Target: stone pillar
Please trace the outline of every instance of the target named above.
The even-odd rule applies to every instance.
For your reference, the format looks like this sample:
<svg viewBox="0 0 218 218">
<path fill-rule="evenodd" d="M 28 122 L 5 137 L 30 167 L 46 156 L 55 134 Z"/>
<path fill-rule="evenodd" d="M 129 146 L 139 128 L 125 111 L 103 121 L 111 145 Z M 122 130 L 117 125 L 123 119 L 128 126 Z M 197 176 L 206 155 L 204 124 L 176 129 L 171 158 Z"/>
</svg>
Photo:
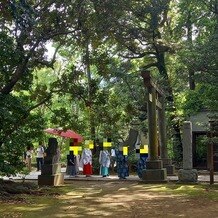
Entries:
<svg viewBox="0 0 218 218">
<path fill-rule="evenodd" d="M 157 125 L 156 104 L 156 91 L 154 87 L 148 87 L 148 98 L 147 102 L 148 112 L 148 125 L 149 145 L 149 156 L 146 162 L 146 169 L 142 171 L 142 180 L 147 183 L 154 182 L 166 182 L 167 177 L 166 170 L 163 166 L 162 160 L 159 159 L 158 155 L 158 151 L 157 130 Z"/>
<path fill-rule="evenodd" d="M 160 152 L 161 159 L 163 162 L 163 167 L 166 168 L 167 172 L 167 175 L 175 175 L 175 167 L 176 166 L 172 165 L 172 160 L 169 158 L 168 157 L 167 147 L 166 138 L 166 125 L 165 110 L 165 106 L 164 97 L 160 97 L 159 100 L 161 104 L 162 108 L 158 108 L 158 126 L 159 134 Z"/>
<path fill-rule="evenodd" d="M 158 158 L 158 148 L 157 131 L 157 123 L 156 106 L 156 92 L 154 88 L 152 87 L 150 88 L 148 88 L 149 93 L 148 100 L 148 127 L 149 143 L 149 147 L 150 151 L 149 152 L 150 156 L 150 160 L 157 160 Z"/>
<path fill-rule="evenodd" d="M 192 147 L 192 123 L 189 121 L 185 121 L 183 125 L 183 132 L 182 136 L 183 146 L 183 169 L 181 169 L 178 171 L 178 175 L 179 183 L 196 183 L 198 178 L 198 173 L 196 169 L 193 169 Z"/>
<path fill-rule="evenodd" d="M 41 171 L 41 175 L 38 176 L 38 185 L 41 186 L 43 185 L 54 186 L 60 185 L 64 183 L 64 176 L 61 172 L 61 165 L 59 162 L 60 156 L 60 152 L 56 138 L 49 138 L 48 147 L 45 152 L 46 152 L 46 156 L 44 159 L 44 164 L 42 167 Z"/>
</svg>

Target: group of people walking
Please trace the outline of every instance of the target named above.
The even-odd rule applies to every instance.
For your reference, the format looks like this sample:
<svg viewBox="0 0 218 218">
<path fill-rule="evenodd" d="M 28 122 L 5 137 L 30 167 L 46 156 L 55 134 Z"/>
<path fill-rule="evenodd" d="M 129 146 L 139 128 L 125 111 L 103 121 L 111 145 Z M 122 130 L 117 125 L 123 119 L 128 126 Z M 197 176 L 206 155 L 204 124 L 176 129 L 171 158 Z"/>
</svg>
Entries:
<svg viewBox="0 0 218 218">
<path fill-rule="evenodd" d="M 92 175 L 93 173 L 92 151 L 88 148 L 84 148 L 80 158 L 79 155 L 72 155 L 74 154 L 70 152 L 69 156 L 68 154 L 67 157 L 67 174 L 69 174 L 71 176 L 77 176 L 77 173 L 78 175 L 80 167 L 83 171 L 83 175 L 87 175 L 85 176 L 88 177 Z M 110 160 L 115 157 L 110 154 L 112 153 L 113 155 L 113 148 L 111 153 L 105 148 L 103 148 L 99 153 L 99 159 L 98 159 L 100 166 L 99 173 L 102 177 L 106 177 L 109 176 L 109 169 L 112 163 L 114 164 L 114 162 Z"/>
<path fill-rule="evenodd" d="M 120 179 L 125 179 L 129 176 L 128 155 L 124 155 L 122 145 L 117 149 L 113 148 L 109 150 L 106 146 L 100 149 L 98 161 L 100 166 L 99 169 L 99 174 L 103 177 L 109 176 L 109 167 L 114 173 L 114 167 L 116 163 L 116 171 Z M 74 153 L 72 150 L 67 156 L 67 163 L 66 174 L 72 176 L 77 176 L 82 168 L 83 175 L 87 177 L 91 176 L 93 173 L 93 164 L 92 151 L 86 146 L 82 151 L 82 155 L 74 155 Z M 36 159 L 37 171 L 40 171 L 42 168 L 43 163 L 44 165 L 45 148 L 40 141 L 38 147 L 34 150 L 30 145 L 24 155 L 25 157 L 25 162 L 28 170 L 31 171 L 32 159 L 33 154 L 35 153 Z M 142 178 L 142 171 L 146 168 L 146 164 L 147 154 L 140 154 L 140 156 L 137 165 L 137 173 L 140 178 Z"/>
<path fill-rule="evenodd" d="M 128 155 L 124 155 L 123 152 L 122 147 L 119 147 L 119 149 L 113 149 L 115 148 L 110 149 L 110 151 L 106 148 L 101 149 L 99 153 L 99 157 L 98 159 L 100 167 L 99 168 L 99 173 L 102 177 L 106 177 L 109 176 L 109 169 L 114 169 L 114 163 L 116 163 L 116 170 L 117 174 L 120 179 L 125 179 L 129 176 Z M 92 151 L 88 148 L 84 148 L 82 152 L 81 157 L 78 155 L 73 155 L 72 153 L 67 157 L 68 163 L 67 170 L 67 174 L 71 176 L 76 176 L 79 174 L 79 170 L 82 169 L 83 173 L 87 177 L 91 176 L 93 174 L 93 170 Z M 141 155 L 140 153 L 140 157 L 137 164 L 137 173 L 140 178 L 142 178 L 142 171 L 146 168 L 146 164 L 147 154 L 145 155 Z"/>
</svg>

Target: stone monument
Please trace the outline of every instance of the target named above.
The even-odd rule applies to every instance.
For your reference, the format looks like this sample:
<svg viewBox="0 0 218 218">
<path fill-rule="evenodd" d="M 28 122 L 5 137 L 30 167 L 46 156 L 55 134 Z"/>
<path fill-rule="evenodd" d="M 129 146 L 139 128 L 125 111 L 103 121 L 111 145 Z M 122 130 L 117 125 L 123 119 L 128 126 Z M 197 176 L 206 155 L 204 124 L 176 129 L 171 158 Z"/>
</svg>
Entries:
<svg viewBox="0 0 218 218">
<path fill-rule="evenodd" d="M 178 175 L 179 183 L 197 183 L 198 179 L 198 173 L 196 169 L 193 169 L 192 149 L 192 123 L 189 121 L 185 121 L 183 125 L 183 133 L 182 137 L 183 145 L 183 169 L 181 169 L 178 171 Z"/>
<path fill-rule="evenodd" d="M 61 164 L 59 163 L 60 157 L 60 150 L 58 146 L 57 139 L 55 138 L 49 138 L 48 145 L 48 147 L 45 152 L 46 152 L 46 155 L 44 159 L 44 164 L 42 167 L 41 171 L 41 175 L 38 176 L 38 185 L 40 186 L 44 185 L 55 186 L 60 185 L 64 183 L 64 176 L 61 172 Z"/>
</svg>

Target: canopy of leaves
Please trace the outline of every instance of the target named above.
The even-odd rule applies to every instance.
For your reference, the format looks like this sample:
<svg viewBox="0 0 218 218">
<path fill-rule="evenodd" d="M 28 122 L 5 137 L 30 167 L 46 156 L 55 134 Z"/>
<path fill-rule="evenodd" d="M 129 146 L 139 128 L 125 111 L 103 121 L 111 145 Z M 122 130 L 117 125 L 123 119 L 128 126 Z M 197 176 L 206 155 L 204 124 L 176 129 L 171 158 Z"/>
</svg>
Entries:
<svg viewBox="0 0 218 218">
<path fill-rule="evenodd" d="M 191 1 L 179 0 L 145 0 L 141 1 L 131 0 L 90 0 L 86 1 L 80 0 L 69 1 L 65 0 L 39 0 L 35 1 L 13 0 L 0 2 L 0 132 L 0 173 L 14 173 L 22 168 L 22 154 L 26 146 L 43 138 L 43 129 L 47 127 L 56 127 L 71 128 L 79 132 L 87 138 L 110 138 L 114 141 L 124 140 L 131 125 L 135 124 L 146 133 L 146 93 L 140 77 L 142 71 L 151 70 L 159 85 L 166 91 L 168 103 L 167 109 L 169 130 L 168 132 L 170 140 L 173 132 L 180 136 L 180 125 L 185 116 L 205 108 L 212 110 L 217 110 L 218 28 L 218 0 L 195 0 Z M 55 51 L 53 55 L 48 55 L 48 43 L 53 44 Z M 179 158 L 181 150 L 175 150 L 175 157 Z M 178 145 L 181 141 L 178 136 L 175 140 Z"/>
</svg>

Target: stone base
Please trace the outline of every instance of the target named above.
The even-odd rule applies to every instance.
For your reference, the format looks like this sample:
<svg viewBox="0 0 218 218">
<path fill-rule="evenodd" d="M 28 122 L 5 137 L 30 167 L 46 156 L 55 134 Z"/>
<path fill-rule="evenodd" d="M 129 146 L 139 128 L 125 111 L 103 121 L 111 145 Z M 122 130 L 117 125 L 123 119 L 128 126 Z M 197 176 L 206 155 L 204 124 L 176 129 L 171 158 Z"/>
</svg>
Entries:
<svg viewBox="0 0 218 218">
<path fill-rule="evenodd" d="M 147 160 L 146 163 L 146 168 L 149 169 L 162 169 L 163 168 L 163 164 L 162 160 Z"/>
<path fill-rule="evenodd" d="M 198 173 L 196 169 L 184 170 L 186 169 L 180 169 L 178 172 L 178 183 L 197 183 L 198 181 Z"/>
<path fill-rule="evenodd" d="M 173 176 L 176 175 L 175 170 L 175 166 L 173 165 L 167 165 L 163 167 L 166 168 L 167 172 L 168 177 L 169 176 Z"/>
<path fill-rule="evenodd" d="M 167 182 L 167 175 L 166 170 L 167 169 L 163 168 L 163 164 L 161 160 L 150 160 L 146 161 L 146 169 L 142 171 L 142 181 L 146 183 L 160 183 Z"/>
<path fill-rule="evenodd" d="M 163 168 L 166 168 L 167 172 L 167 175 L 170 176 L 176 175 L 175 172 L 175 167 L 176 166 L 172 165 L 172 160 L 169 158 L 161 158 L 161 159 L 163 162 Z"/>
<path fill-rule="evenodd" d="M 41 175 L 52 175 L 61 173 L 61 164 L 57 163 L 55 164 L 44 164 L 42 167 L 41 171 Z"/>
<path fill-rule="evenodd" d="M 39 175 L 38 178 L 38 185 L 41 186 L 57 186 L 63 184 L 64 184 L 64 175 L 60 173 L 61 174 L 51 175 Z"/>
<path fill-rule="evenodd" d="M 160 169 L 146 169 L 142 171 L 142 178 L 143 182 L 148 183 L 163 183 L 167 182 L 167 176 L 166 169 L 164 168 Z"/>
</svg>

